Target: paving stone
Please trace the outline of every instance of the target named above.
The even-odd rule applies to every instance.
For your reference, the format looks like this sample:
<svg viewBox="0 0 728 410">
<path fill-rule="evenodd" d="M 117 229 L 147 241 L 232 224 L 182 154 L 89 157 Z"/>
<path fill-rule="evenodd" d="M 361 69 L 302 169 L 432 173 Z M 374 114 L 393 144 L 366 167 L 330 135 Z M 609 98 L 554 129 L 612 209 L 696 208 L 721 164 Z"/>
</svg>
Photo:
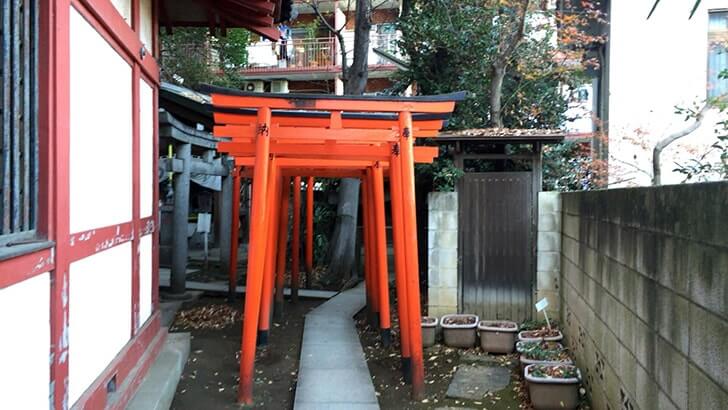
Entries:
<svg viewBox="0 0 728 410">
<path fill-rule="evenodd" d="M 471 400 L 480 400 L 489 392 L 497 392 L 506 388 L 510 382 L 511 373 L 509 369 L 504 367 L 475 365 L 471 366 L 459 366 L 447 391 L 446 395 L 451 398 Z"/>
<path fill-rule="evenodd" d="M 294 410 L 320 409 L 352 409 L 370 410 L 379 408 L 376 394 L 356 328 L 353 315 L 363 308 L 366 302 L 363 284 L 337 295 L 308 314 L 305 319 L 297 386 L 296 387 Z"/>
</svg>

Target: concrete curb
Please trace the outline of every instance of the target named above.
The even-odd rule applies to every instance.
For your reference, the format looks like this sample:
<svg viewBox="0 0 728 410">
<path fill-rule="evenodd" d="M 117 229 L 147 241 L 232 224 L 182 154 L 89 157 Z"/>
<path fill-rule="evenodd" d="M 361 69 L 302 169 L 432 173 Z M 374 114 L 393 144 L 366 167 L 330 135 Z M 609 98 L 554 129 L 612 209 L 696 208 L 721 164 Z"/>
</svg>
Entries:
<svg viewBox="0 0 728 410">
<path fill-rule="evenodd" d="M 128 410 L 167 410 L 171 406 L 179 380 L 188 358 L 190 351 L 190 333 L 172 333 L 168 334 L 161 351 L 127 407 Z"/>
</svg>

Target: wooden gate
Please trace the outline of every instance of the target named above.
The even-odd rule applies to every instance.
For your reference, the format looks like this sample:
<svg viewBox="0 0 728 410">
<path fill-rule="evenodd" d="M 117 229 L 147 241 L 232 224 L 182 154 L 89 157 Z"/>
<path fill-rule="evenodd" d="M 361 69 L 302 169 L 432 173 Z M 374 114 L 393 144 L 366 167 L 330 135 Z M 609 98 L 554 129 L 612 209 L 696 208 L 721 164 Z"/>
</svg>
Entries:
<svg viewBox="0 0 728 410">
<path fill-rule="evenodd" d="M 534 275 L 533 229 L 533 214 L 534 200 L 532 172 L 488 172 L 484 173 L 466 173 L 459 183 L 459 216 L 460 304 L 463 312 L 477 314 L 483 319 L 505 319 L 519 321 L 531 318 L 532 286 Z"/>
</svg>

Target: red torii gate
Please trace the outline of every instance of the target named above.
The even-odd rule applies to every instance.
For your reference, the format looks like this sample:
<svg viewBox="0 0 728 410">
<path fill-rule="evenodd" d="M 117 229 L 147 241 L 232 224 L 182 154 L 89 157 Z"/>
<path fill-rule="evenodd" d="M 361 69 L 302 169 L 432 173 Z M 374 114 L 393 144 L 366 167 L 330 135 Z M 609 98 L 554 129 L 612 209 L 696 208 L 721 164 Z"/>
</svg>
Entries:
<svg viewBox="0 0 728 410">
<path fill-rule="evenodd" d="M 390 179 L 396 286 L 401 333 L 401 346 L 405 376 L 411 378 L 413 398 L 420 399 L 424 396 L 424 372 L 422 354 L 414 174 L 414 162 L 431 162 L 437 155 L 437 147 L 414 147 L 414 137 L 435 137 L 457 102 L 465 97 L 463 93 L 424 97 L 387 97 L 292 94 L 257 94 L 216 87 L 207 87 L 212 96 L 215 123 L 214 136 L 228 139 L 218 144 L 218 150 L 235 157 L 235 186 L 243 176 L 253 178 L 250 233 L 240 365 L 239 403 L 253 404 L 253 383 L 256 343 L 267 342 L 274 293 L 280 308 L 287 237 L 288 203 L 291 179 L 294 178 L 294 208 L 300 207 L 300 176 L 307 176 L 307 233 L 311 234 L 313 177 L 350 177 L 362 179 L 362 195 L 367 303 L 370 310 L 378 313 L 383 344 L 388 344 L 390 337 L 389 291 L 386 249 L 384 194 L 385 170 Z M 292 294 L 297 298 L 298 266 L 292 268 Z M 306 268 L 311 269 L 311 240 L 306 238 Z M 230 285 L 233 290 L 236 281 L 234 267 L 230 273 Z M 233 238 L 237 239 L 237 218 L 233 217 Z M 294 235 L 298 230 L 298 221 L 294 220 Z M 298 238 L 294 236 L 294 246 L 298 246 Z M 237 251 L 235 240 L 231 250 Z"/>
</svg>

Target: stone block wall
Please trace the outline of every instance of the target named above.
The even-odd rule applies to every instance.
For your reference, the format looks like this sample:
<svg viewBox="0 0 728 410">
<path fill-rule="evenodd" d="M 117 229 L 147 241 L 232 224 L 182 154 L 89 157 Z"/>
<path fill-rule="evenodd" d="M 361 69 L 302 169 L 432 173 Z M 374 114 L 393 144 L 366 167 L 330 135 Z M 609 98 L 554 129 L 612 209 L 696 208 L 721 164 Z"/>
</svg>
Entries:
<svg viewBox="0 0 728 410">
<path fill-rule="evenodd" d="M 428 315 L 440 317 L 445 314 L 458 312 L 458 194 L 454 192 L 433 192 L 428 194 Z"/>
<path fill-rule="evenodd" d="M 561 301 L 561 316 L 568 346 L 573 349 L 595 409 L 711 409 L 726 408 L 728 395 L 728 182 L 610 190 L 562 194 Z"/>
<path fill-rule="evenodd" d="M 538 301 L 544 298 L 548 298 L 549 304 L 546 310 L 550 318 L 557 318 L 560 311 L 560 294 L 559 290 L 561 258 L 561 214 L 562 208 L 560 194 L 556 192 L 540 192 L 538 200 L 539 211 L 538 216 L 537 243 L 537 276 L 534 301 Z M 543 315 L 534 311 L 534 318 L 543 318 Z"/>
</svg>

